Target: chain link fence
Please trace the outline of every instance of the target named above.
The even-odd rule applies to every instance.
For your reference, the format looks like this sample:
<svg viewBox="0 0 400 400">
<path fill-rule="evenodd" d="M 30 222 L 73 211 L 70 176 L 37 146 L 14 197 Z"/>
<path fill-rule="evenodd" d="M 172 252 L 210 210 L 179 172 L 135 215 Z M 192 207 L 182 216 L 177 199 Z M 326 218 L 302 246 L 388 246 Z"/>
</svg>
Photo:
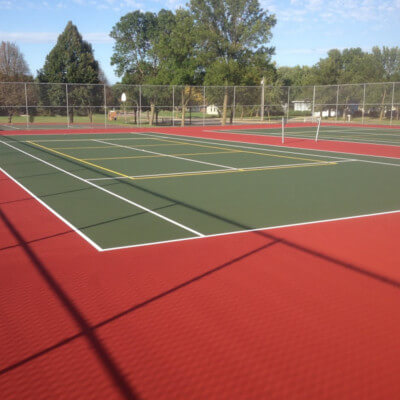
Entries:
<svg viewBox="0 0 400 400">
<path fill-rule="evenodd" d="M 283 118 L 321 117 L 325 121 L 369 124 L 400 124 L 399 116 L 400 104 L 400 83 L 378 83 L 302 86 L 172 86 L 136 85 L 69 84 L 24 82 L 0 82 L 0 128 L 48 127 L 52 129 L 59 127 L 162 126 L 215 125 L 271 123 Z"/>
</svg>

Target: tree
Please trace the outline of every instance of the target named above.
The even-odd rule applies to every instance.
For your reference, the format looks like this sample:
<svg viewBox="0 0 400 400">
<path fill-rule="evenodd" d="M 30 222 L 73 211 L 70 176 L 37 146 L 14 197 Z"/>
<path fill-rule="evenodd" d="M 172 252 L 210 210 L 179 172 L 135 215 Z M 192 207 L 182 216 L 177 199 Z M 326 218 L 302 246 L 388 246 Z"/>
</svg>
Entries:
<svg viewBox="0 0 400 400">
<path fill-rule="evenodd" d="M 26 80 L 26 77 L 30 76 L 29 68 L 25 60 L 23 55 L 15 43 L 6 42 L 2 41 L 0 45 L 0 74 L 4 77 L 8 77 L 11 81 Z"/>
<path fill-rule="evenodd" d="M 138 10 L 127 14 L 121 17 L 120 21 L 113 27 L 110 36 L 115 40 L 114 51 L 111 60 L 111 65 L 116 66 L 116 73 L 119 77 L 126 76 L 124 83 L 136 84 L 140 84 L 144 83 L 148 76 L 153 74 L 157 64 L 157 60 L 152 56 L 151 49 L 156 31 L 157 19 L 155 14 L 150 12 L 142 12 Z"/>
<path fill-rule="evenodd" d="M 5 113 L 8 117 L 8 123 L 12 123 L 13 116 L 18 113 L 21 107 L 17 107 L 25 104 L 25 88 L 23 83 L 16 83 L 19 82 L 25 82 L 32 81 L 32 77 L 30 74 L 29 68 L 22 54 L 16 44 L 2 41 L 0 45 L 0 112 Z"/>
<path fill-rule="evenodd" d="M 197 27 L 195 26 L 193 17 L 188 10 L 178 9 L 174 15 L 169 11 L 161 10 L 158 16 L 158 29 L 157 40 L 155 41 L 153 50 L 159 60 L 159 69 L 157 75 L 153 81 L 155 83 L 165 85 L 177 85 L 176 90 L 180 92 L 181 115 L 181 126 L 185 126 L 185 117 L 187 107 L 193 104 L 202 104 L 203 96 L 199 92 L 198 88 L 192 87 L 202 83 L 204 75 L 198 55 L 197 41 L 198 35 Z"/>
<path fill-rule="evenodd" d="M 182 86 L 180 91 L 182 96 L 182 124 L 184 124 L 185 112 L 192 90 L 186 90 L 187 85 L 194 85 L 200 83 L 202 78 L 196 56 L 196 38 L 194 22 L 189 10 L 178 9 L 175 14 L 171 11 L 162 9 L 158 14 L 148 12 L 144 13 L 137 11 L 129 13 L 122 17 L 118 23 L 114 26 L 110 35 L 115 40 L 114 51 L 111 61 L 112 65 L 116 65 L 116 72 L 118 76 L 122 76 L 122 83 L 137 84 L 166 85 L 178 85 Z M 142 95 L 142 106 L 150 108 L 150 123 L 153 124 L 158 112 L 156 105 L 157 101 L 163 103 L 170 98 L 172 94 L 165 90 L 160 90 L 156 88 L 144 87 Z"/>
<path fill-rule="evenodd" d="M 290 67 L 282 66 L 277 69 L 277 75 L 276 82 L 278 85 L 291 86 L 302 86 L 309 85 L 314 82 L 312 82 L 312 68 L 308 66 L 302 66 L 296 65 L 298 66 Z"/>
<path fill-rule="evenodd" d="M 120 20 L 113 28 L 110 35 L 115 41 L 114 50 L 111 60 L 111 65 L 116 65 L 116 72 L 118 76 L 122 77 L 122 84 L 139 84 L 150 83 L 157 75 L 159 63 L 158 58 L 153 49 L 158 36 L 158 21 L 156 13 L 146 12 L 141 12 L 140 10 L 123 15 Z M 149 123 L 153 125 L 155 114 L 156 91 L 152 90 L 147 90 L 143 97 L 141 104 L 144 108 L 150 107 L 151 114 L 149 118 Z"/>
<path fill-rule="evenodd" d="M 92 47 L 88 42 L 84 41 L 76 26 L 70 20 L 63 32 L 59 37 L 56 44 L 47 56 L 44 66 L 38 73 L 39 82 L 46 83 L 71 83 L 94 84 L 100 83 L 101 74 L 98 62 L 95 60 Z M 56 85 L 48 88 L 44 86 L 41 91 L 41 100 L 46 103 L 60 105 L 64 103 L 67 95 L 71 106 L 70 108 L 69 121 L 73 123 L 73 113 L 74 107 L 82 108 L 87 110 L 91 122 L 92 120 L 92 107 L 101 105 L 102 90 L 98 87 L 90 86 L 71 86 L 66 95 L 64 85 Z"/>
<path fill-rule="evenodd" d="M 189 6 L 194 18 L 199 34 L 202 61 L 205 69 L 205 84 L 213 84 L 224 85 L 222 124 L 226 124 L 227 110 L 229 99 L 229 92 L 228 85 L 239 85 L 249 81 L 253 84 L 259 85 L 262 78 L 270 66 L 271 57 L 274 52 L 274 48 L 264 46 L 271 40 L 271 30 L 276 22 L 275 16 L 261 9 L 258 0 L 191 0 Z"/>
</svg>

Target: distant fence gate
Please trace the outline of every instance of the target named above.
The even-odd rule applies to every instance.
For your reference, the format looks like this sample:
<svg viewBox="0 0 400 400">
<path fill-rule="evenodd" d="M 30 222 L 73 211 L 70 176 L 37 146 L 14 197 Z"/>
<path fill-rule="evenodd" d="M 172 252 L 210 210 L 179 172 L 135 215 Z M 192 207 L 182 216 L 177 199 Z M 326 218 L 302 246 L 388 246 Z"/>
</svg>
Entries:
<svg viewBox="0 0 400 400">
<path fill-rule="evenodd" d="M 41 126 L 55 129 L 59 127 L 108 127 L 113 125 L 126 126 L 163 126 L 216 125 L 262 123 L 271 123 L 283 117 L 320 117 L 329 121 L 369 124 L 375 123 L 386 124 L 399 124 L 400 96 L 400 82 L 303 86 L 170 86 L 136 85 L 70 84 L 26 82 L 0 82 L 0 127 L 28 127 Z"/>
</svg>

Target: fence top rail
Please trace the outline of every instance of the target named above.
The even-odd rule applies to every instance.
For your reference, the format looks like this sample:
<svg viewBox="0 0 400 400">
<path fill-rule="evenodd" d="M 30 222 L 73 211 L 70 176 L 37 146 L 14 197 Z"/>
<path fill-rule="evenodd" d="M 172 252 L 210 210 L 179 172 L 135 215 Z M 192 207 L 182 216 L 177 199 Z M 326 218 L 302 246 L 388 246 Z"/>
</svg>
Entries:
<svg viewBox="0 0 400 400">
<path fill-rule="evenodd" d="M 189 85 L 163 85 L 143 84 L 139 85 L 118 83 L 112 85 L 101 83 L 83 83 L 49 82 L 23 81 L 3 81 L 5 82 L 0 82 L 0 84 L 18 84 L 25 85 L 23 84 L 38 85 L 61 85 L 98 86 L 110 88 L 117 87 L 155 87 L 178 87 L 207 88 L 261 88 L 263 85 Z M 280 89 L 285 88 L 297 88 L 330 87 L 355 86 L 372 85 L 393 85 L 400 84 L 400 82 L 392 81 L 388 82 L 376 82 L 354 83 L 344 83 L 324 85 L 284 85 L 280 86 L 274 85 L 264 85 L 264 88 L 270 88 Z"/>
</svg>

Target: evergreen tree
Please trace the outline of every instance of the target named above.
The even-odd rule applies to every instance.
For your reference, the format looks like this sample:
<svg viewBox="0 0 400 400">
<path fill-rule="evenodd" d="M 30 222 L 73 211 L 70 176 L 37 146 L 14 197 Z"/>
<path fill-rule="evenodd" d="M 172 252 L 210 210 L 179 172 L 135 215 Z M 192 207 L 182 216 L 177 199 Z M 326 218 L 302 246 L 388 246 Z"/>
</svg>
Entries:
<svg viewBox="0 0 400 400">
<path fill-rule="evenodd" d="M 95 60 L 92 47 L 88 42 L 84 41 L 76 26 L 70 20 L 63 32 L 59 37 L 56 44 L 47 56 L 44 66 L 38 73 L 38 81 L 44 83 L 72 83 L 95 84 L 100 83 L 100 78 L 101 74 L 98 62 Z M 68 99 L 70 107 L 69 120 L 73 123 L 74 107 L 78 107 L 79 111 L 83 110 L 87 112 L 92 122 L 92 107 L 101 105 L 101 101 L 102 91 L 100 87 L 79 85 L 71 85 L 68 89 Z M 42 105 L 66 105 L 66 95 L 64 85 L 45 85 L 41 87 L 41 101 Z"/>
</svg>

